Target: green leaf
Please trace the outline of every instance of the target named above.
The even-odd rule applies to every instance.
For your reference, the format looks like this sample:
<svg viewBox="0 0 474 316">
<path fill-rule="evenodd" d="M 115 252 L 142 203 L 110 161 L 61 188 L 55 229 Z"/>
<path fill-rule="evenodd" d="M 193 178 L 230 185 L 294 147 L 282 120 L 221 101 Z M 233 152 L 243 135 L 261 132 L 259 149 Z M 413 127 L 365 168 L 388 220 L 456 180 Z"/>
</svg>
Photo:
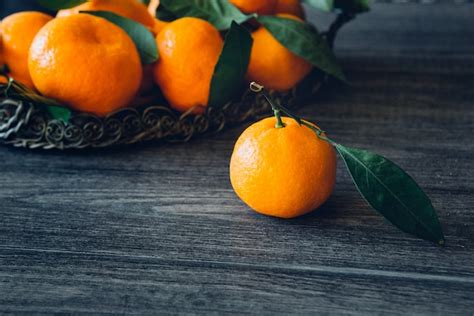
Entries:
<svg viewBox="0 0 474 316">
<path fill-rule="evenodd" d="M 158 50 L 156 42 L 151 32 L 145 27 L 139 23 L 111 12 L 107 11 L 81 11 L 81 13 L 85 13 L 104 18 L 120 27 L 128 34 L 135 44 L 137 48 L 141 58 L 142 64 L 148 64 L 156 62 L 158 59 Z"/>
<path fill-rule="evenodd" d="M 48 112 L 51 116 L 53 119 L 60 120 L 67 124 L 69 121 L 71 117 L 72 113 L 68 108 L 57 106 L 51 106 L 47 105 L 46 108 Z"/>
<path fill-rule="evenodd" d="M 343 159 L 352 176 L 353 180 L 361 194 L 373 208 L 381 214 L 393 224 L 403 231 L 424 239 L 444 244 L 444 239 L 442 229 L 435 210 L 433 207 L 429 198 L 409 175 L 398 166 L 389 160 L 379 155 L 363 150 L 343 146 L 339 144 L 334 144 L 337 150 Z"/>
<path fill-rule="evenodd" d="M 259 16 L 258 20 L 278 41 L 292 52 L 308 61 L 314 66 L 335 77 L 345 81 L 345 77 L 335 57 L 324 38 L 311 25 L 287 18 L 272 16 Z"/>
<path fill-rule="evenodd" d="M 234 22 L 233 21 L 231 27 L 226 35 L 223 50 L 215 67 L 210 89 L 209 106 L 217 107 L 225 105 L 229 101 L 241 91 L 241 86 L 248 67 L 253 40 L 249 32 L 245 28 Z"/>
<path fill-rule="evenodd" d="M 74 7 L 84 3 L 88 1 L 89 0 L 37 0 L 38 3 L 42 6 L 50 10 L 56 11 L 57 10 L 66 9 Z"/>
<path fill-rule="evenodd" d="M 329 12 L 333 10 L 334 8 L 334 0 L 303 0 L 302 2 L 307 4 L 310 6 L 323 11 Z"/>
<path fill-rule="evenodd" d="M 161 0 L 157 13 L 157 15 L 160 19 L 169 20 L 173 18 L 191 17 L 195 17 L 203 19 L 211 23 L 219 30 L 227 30 L 231 25 L 232 21 L 235 21 L 240 24 L 256 16 L 244 14 L 227 0 L 182 0 L 178 1 L 174 0 Z"/>
</svg>

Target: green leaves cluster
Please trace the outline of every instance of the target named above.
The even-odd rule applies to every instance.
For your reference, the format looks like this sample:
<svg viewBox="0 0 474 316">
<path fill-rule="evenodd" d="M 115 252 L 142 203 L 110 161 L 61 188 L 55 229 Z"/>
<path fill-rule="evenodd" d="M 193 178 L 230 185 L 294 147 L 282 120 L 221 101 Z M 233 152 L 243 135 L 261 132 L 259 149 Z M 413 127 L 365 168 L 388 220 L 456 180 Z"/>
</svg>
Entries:
<svg viewBox="0 0 474 316">
<path fill-rule="evenodd" d="M 233 21 L 239 24 L 243 23 L 256 16 L 244 14 L 227 0 L 161 0 L 157 13 L 157 17 L 162 20 L 169 21 L 179 18 L 186 17 L 193 17 L 200 18 L 209 22 L 214 25 L 217 29 L 222 31 L 229 29 Z"/>
</svg>

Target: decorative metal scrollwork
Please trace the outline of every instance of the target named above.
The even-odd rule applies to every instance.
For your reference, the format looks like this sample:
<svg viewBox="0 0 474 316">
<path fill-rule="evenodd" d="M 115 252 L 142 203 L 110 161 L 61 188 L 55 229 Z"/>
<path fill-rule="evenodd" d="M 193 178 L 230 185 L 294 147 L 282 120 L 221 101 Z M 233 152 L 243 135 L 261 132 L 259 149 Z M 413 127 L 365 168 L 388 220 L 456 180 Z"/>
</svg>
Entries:
<svg viewBox="0 0 474 316">
<path fill-rule="evenodd" d="M 181 114 L 165 106 L 145 106 L 125 108 L 111 114 L 103 118 L 85 113 L 73 113 L 68 123 L 52 118 L 42 105 L 17 97 L 4 98 L 0 102 L 0 142 L 18 147 L 50 149 L 75 149 L 105 147 L 138 143 L 148 141 L 185 142 L 196 136 L 220 131 L 227 127 L 251 120 L 255 120 L 270 113 L 270 107 L 264 99 L 246 90 L 239 100 L 230 102 L 219 108 L 209 108 L 205 113 L 197 115 L 191 113 Z M 315 93 L 319 90 L 326 77 L 317 71 L 306 78 L 297 88 L 285 93 L 271 92 L 272 97 L 278 102 L 292 106 L 306 97 Z"/>
</svg>

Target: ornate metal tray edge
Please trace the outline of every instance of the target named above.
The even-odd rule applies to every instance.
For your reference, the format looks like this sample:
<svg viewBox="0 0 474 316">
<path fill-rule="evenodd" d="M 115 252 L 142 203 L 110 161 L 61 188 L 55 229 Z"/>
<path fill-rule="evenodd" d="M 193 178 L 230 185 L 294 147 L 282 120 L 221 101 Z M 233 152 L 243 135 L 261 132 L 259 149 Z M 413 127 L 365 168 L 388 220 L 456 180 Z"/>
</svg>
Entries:
<svg viewBox="0 0 474 316">
<path fill-rule="evenodd" d="M 67 124 L 61 120 L 51 118 L 50 114 L 41 105 L 23 98 L 10 97 L 1 99 L 0 104 L 0 142 L 17 147 L 36 149 L 72 149 L 97 148 L 133 144 L 152 141 L 175 142 L 185 142 L 196 136 L 218 132 L 228 127 L 251 120 L 255 120 L 269 114 L 270 108 L 265 99 L 249 91 L 245 91 L 239 100 L 232 101 L 219 108 L 209 108 L 203 115 L 195 115 L 191 113 L 180 114 L 165 106 L 160 105 L 131 107 L 122 109 L 103 118 L 84 113 L 73 113 Z M 291 106 L 304 101 L 310 96 L 315 94 L 326 80 L 326 76 L 318 71 L 314 71 L 296 87 L 287 93 L 270 92 L 276 101 Z M 6 89 L 8 85 L 0 85 L 0 93 Z"/>
</svg>

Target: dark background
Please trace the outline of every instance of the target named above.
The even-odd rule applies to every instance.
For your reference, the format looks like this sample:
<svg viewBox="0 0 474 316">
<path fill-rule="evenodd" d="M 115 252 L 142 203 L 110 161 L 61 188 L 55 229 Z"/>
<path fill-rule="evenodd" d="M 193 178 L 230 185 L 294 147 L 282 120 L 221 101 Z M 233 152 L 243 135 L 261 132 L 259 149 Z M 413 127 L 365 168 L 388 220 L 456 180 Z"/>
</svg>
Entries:
<svg viewBox="0 0 474 316">
<path fill-rule="evenodd" d="M 44 11 L 49 13 L 53 13 L 46 10 L 45 10 L 40 6 L 39 6 L 35 0 L 20 0 L 22 1 L 14 0 L 1 0 L 0 3 L 0 16 L 2 19 L 12 13 L 20 11 L 31 10 L 37 10 Z"/>
</svg>

